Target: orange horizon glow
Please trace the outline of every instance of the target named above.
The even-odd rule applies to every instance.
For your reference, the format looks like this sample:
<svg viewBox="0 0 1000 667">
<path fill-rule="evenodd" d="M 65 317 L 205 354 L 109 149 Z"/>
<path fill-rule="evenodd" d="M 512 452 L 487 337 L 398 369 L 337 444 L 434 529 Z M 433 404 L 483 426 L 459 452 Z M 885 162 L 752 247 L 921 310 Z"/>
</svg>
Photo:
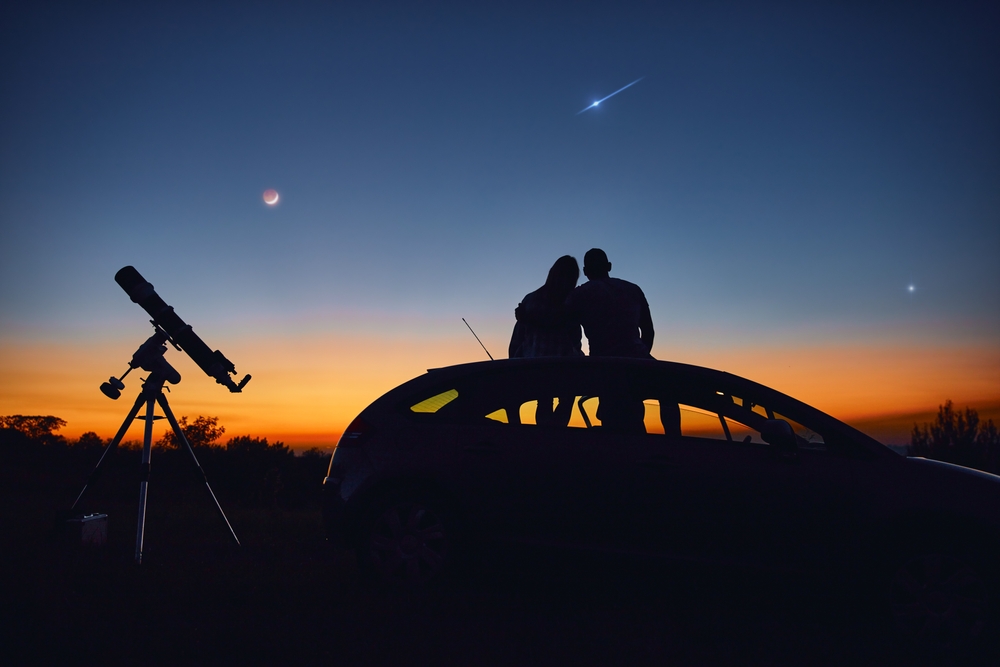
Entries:
<svg viewBox="0 0 1000 667">
<path fill-rule="evenodd" d="M 242 394 L 231 394 L 211 380 L 182 353 L 170 350 L 166 357 L 181 373 L 184 380 L 167 395 L 176 417 L 216 416 L 227 431 L 223 439 L 244 434 L 283 442 L 295 449 L 331 449 L 348 423 L 368 404 L 393 387 L 432 368 L 481 359 L 477 343 L 458 328 L 455 334 L 436 336 L 310 333 L 247 337 L 226 345 L 226 354 L 235 361 L 240 373 L 252 373 L 253 379 Z M 686 348 L 673 355 L 673 360 L 729 371 L 796 397 L 880 439 L 897 444 L 907 441 L 914 422 L 930 422 L 944 401 L 978 410 L 982 419 L 1000 420 L 1000 350 L 991 345 L 873 344 L 832 344 Z M 112 373 L 119 377 L 136 342 L 115 339 L 69 343 L 0 339 L 0 414 L 51 414 L 68 421 L 61 434 L 71 440 L 90 430 L 107 439 L 116 432 L 138 392 L 143 371 L 133 371 L 126 380 L 127 389 L 118 401 L 108 400 L 97 388 Z M 141 440 L 142 429 L 134 425 L 125 439 Z M 504 341 L 486 339 L 487 346 L 498 348 Z M 159 439 L 165 427 L 160 422 L 153 433 Z"/>
</svg>

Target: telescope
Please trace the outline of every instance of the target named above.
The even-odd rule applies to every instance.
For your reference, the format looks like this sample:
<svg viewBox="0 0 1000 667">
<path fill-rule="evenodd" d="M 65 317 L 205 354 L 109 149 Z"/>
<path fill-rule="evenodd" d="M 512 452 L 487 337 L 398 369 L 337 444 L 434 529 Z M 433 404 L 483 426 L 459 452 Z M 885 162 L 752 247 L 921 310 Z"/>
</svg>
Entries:
<svg viewBox="0 0 1000 667">
<path fill-rule="evenodd" d="M 126 266 L 116 273 L 115 280 L 129 296 L 131 300 L 141 306 L 152 318 L 151 323 L 161 334 L 152 337 L 146 344 L 154 345 L 154 340 L 161 337 L 170 342 L 176 349 L 185 351 L 205 373 L 234 393 L 241 392 L 252 376 L 246 375 L 237 385 L 230 376 L 236 374 L 235 365 L 218 350 L 212 351 L 194 331 L 191 325 L 185 323 L 156 292 L 153 286 L 132 266 Z M 119 381 L 105 384 L 100 389 L 113 400 L 119 398 L 112 393 L 120 392 Z M 130 364 L 130 369 L 141 367 L 151 372 L 155 369 L 143 367 L 143 355 L 137 352 Z M 159 346 L 164 340 L 159 340 L 155 345 Z"/>
<path fill-rule="evenodd" d="M 182 376 L 165 360 L 166 342 L 187 353 L 205 373 L 234 393 L 239 393 L 252 377 L 247 374 L 237 385 L 230 376 L 236 374 L 235 365 L 218 350 L 212 351 L 184 320 L 157 294 L 152 284 L 145 280 L 133 266 L 126 266 L 116 273 L 115 280 L 135 303 L 139 304 L 152 318 L 151 322 L 155 331 L 135 352 L 128 364 L 129 368 L 120 378 L 112 377 L 100 386 L 101 393 L 116 401 L 125 387 L 123 379 L 132 369 L 141 368 L 151 374 L 143 380 L 142 389 L 116 435 L 108 445 L 70 510 L 77 507 L 89 487 L 96 481 L 109 454 L 117 449 L 132 422 L 137 418 L 145 422 L 142 455 L 140 467 L 140 493 L 135 558 L 137 564 L 142 562 L 143 553 L 147 490 L 149 480 L 153 421 L 162 418 L 154 414 L 156 405 L 160 406 L 174 433 L 177 442 L 187 450 L 213 504 L 223 520 L 234 543 L 239 547 L 239 541 L 212 489 L 191 445 L 174 415 L 163 392 L 164 384 L 178 384 Z M 138 416 L 144 406 L 146 415 Z"/>
</svg>

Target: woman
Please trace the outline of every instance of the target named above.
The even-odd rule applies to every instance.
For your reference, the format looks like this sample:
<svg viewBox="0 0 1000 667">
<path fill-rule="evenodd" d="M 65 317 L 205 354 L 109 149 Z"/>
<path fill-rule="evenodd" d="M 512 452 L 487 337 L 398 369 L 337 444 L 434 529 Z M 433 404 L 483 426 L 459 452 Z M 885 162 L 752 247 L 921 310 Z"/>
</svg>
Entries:
<svg viewBox="0 0 1000 667">
<path fill-rule="evenodd" d="M 550 269 L 545 284 L 538 289 L 526 295 L 515 311 L 517 320 L 508 349 L 509 357 L 584 356 L 581 347 L 581 325 L 568 314 L 565 305 L 566 299 L 576 286 L 580 272 L 578 262 L 574 257 L 567 255 L 559 258 Z M 552 401 L 540 400 L 536 411 L 536 424 L 557 425 L 566 426 L 569 421 L 574 397 L 559 397 L 557 406 L 553 410 Z"/>
<path fill-rule="evenodd" d="M 582 356 L 580 324 L 569 317 L 564 302 L 575 287 L 579 277 L 579 265 L 574 257 L 566 255 L 559 258 L 550 268 L 545 285 L 525 296 L 514 312 L 517 320 L 508 349 L 509 357 Z"/>
</svg>

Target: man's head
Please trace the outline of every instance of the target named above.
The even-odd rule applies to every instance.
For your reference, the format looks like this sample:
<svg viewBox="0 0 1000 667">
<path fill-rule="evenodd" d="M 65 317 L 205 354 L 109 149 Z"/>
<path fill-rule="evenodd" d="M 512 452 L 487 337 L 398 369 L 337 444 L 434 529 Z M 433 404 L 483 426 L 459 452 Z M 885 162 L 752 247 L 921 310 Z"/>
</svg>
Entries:
<svg viewBox="0 0 1000 667">
<path fill-rule="evenodd" d="M 587 278 L 592 280 L 608 277 L 612 265 L 608 260 L 606 253 L 601 249 L 597 248 L 593 248 L 585 253 L 583 271 Z"/>
</svg>

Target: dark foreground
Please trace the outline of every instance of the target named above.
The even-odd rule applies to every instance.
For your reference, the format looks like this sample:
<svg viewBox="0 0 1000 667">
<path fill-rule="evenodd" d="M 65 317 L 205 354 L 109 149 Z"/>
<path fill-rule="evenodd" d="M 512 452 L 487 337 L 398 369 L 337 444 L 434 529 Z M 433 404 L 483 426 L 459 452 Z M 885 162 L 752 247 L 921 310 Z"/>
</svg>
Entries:
<svg viewBox="0 0 1000 667">
<path fill-rule="evenodd" d="M 318 507 L 308 502 L 296 508 L 252 507 L 219 497 L 244 545 L 239 551 L 228 545 L 223 527 L 197 486 L 155 479 L 155 458 L 146 533 L 147 557 L 142 567 L 132 563 L 136 506 L 130 484 L 112 483 L 110 491 L 95 494 L 85 511 L 105 510 L 111 517 L 109 541 L 103 552 L 76 552 L 64 546 L 53 518 L 72 501 L 85 468 L 50 466 L 42 470 L 4 463 L 0 502 L 3 514 L 0 639 L 6 664 L 215 664 L 235 661 L 242 664 L 631 665 L 909 665 L 966 664 L 968 656 L 940 656 L 896 638 L 838 591 L 809 591 L 802 583 L 735 572 L 703 572 L 672 566 L 601 559 L 567 561 L 553 554 L 511 559 L 497 553 L 473 574 L 425 593 L 382 591 L 361 581 L 351 553 L 331 550 L 324 542 Z"/>
</svg>

